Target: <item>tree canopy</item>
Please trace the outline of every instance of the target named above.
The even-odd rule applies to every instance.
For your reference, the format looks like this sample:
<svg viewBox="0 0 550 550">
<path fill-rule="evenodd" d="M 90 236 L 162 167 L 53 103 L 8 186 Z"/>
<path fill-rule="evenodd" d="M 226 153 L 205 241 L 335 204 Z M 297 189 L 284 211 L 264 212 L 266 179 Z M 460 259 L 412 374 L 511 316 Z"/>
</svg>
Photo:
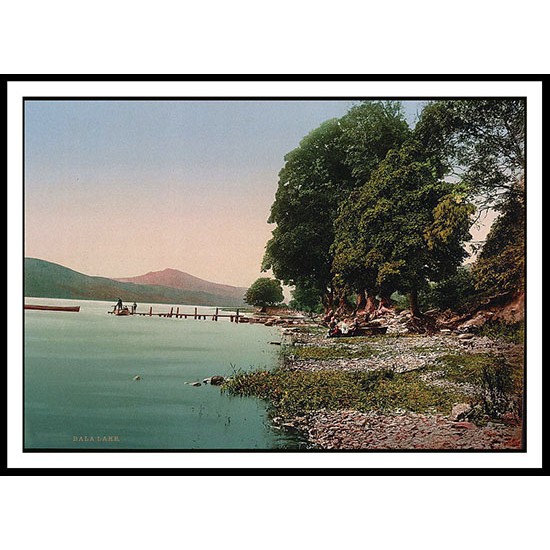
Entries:
<svg viewBox="0 0 550 550">
<path fill-rule="evenodd" d="M 372 170 L 383 159 L 390 148 L 400 145 L 410 133 L 399 104 L 395 102 L 363 102 L 353 108 L 343 118 L 330 120 L 322 124 L 303 139 L 298 147 L 285 156 L 285 164 L 279 175 L 279 184 L 268 222 L 277 224 L 267 245 L 262 266 L 264 270 L 271 269 L 276 277 L 290 285 L 300 285 L 330 301 L 333 288 L 331 268 L 333 259 L 331 249 L 334 238 L 334 222 L 340 205 L 352 191 L 368 178 Z"/>
<path fill-rule="evenodd" d="M 524 291 L 525 226 L 525 152 L 526 104 L 524 99 L 498 99 L 450 100 L 435 102 L 424 108 L 415 132 L 433 158 L 438 160 L 446 172 L 459 178 L 465 191 L 475 202 L 480 210 L 492 209 L 500 212 L 475 263 L 473 272 L 477 289 L 487 294 Z"/>
<path fill-rule="evenodd" d="M 284 299 L 281 283 L 277 280 L 271 278 L 263 277 L 257 279 L 248 289 L 245 294 L 245 302 L 250 305 L 262 307 L 271 306 L 281 303 Z"/>
<path fill-rule="evenodd" d="M 395 101 L 365 101 L 351 108 L 345 116 L 325 122 L 305 137 L 296 149 L 286 155 L 268 222 L 277 224 L 266 247 L 262 269 L 269 269 L 286 284 L 295 286 L 295 302 L 311 308 L 317 307 L 321 296 L 327 309 L 332 307 L 335 294 L 344 298 L 351 290 L 362 296 L 388 298 L 396 290 L 409 296 L 412 311 L 418 315 L 418 291 L 432 289 L 440 281 L 442 289 L 457 277 L 457 269 L 467 256 L 464 245 L 468 241 L 476 210 L 494 209 L 501 213 L 473 269 L 467 275 L 469 282 L 474 276 L 476 289 L 518 288 L 523 286 L 524 227 L 525 219 L 524 187 L 525 157 L 525 102 L 520 99 L 502 99 L 437 100 L 426 104 L 413 131 L 406 123 L 401 104 Z M 506 232 L 508 224 L 516 224 L 512 231 Z M 472 285 L 462 284 L 464 292 Z"/>
<path fill-rule="evenodd" d="M 415 129 L 415 136 L 421 141 L 432 158 L 437 160 L 442 172 L 455 175 L 465 186 L 469 195 L 477 200 L 480 207 L 499 209 L 504 203 L 522 192 L 517 186 L 525 172 L 525 99 L 465 99 L 437 101 L 425 106 Z"/>
<path fill-rule="evenodd" d="M 334 255 L 333 272 L 340 281 L 359 293 L 365 290 L 371 295 L 390 295 L 395 289 L 411 296 L 411 308 L 418 313 L 417 291 L 427 286 L 428 281 L 437 281 L 451 274 L 467 255 L 461 244 L 470 238 L 469 229 L 473 207 L 454 191 L 453 185 L 437 178 L 422 146 L 417 141 L 409 141 L 399 149 L 391 150 L 375 171 L 369 181 L 358 190 L 342 207 L 336 223 L 336 234 L 333 247 Z"/>
</svg>

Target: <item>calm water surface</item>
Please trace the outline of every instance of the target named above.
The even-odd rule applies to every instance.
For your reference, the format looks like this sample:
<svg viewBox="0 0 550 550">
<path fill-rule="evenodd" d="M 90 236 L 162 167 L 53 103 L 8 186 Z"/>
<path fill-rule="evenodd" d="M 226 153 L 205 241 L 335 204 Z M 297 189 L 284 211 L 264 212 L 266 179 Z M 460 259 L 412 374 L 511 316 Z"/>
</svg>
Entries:
<svg viewBox="0 0 550 550">
<path fill-rule="evenodd" d="M 230 376 L 234 369 L 272 368 L 276 365 L 278 346 L 269 345 L 269 341 L 280 341 L 280 335 L 276 330 L 260 325 L 235 324 L 225 320 L 219 321 L 131 316 L 121 317 L 107 314 L 113 303 L 94 301 L 34 299 L 27 298 L 25 303 L 40 304 L 81 305 L 80 313 L 25 310 L 25 448 L 146 449 L 257 449 L 296 448 L 304 445 L 296 435 L 274 430 L 267 415 L 267 404 L 257 399 L 233 397 L 221 393 L 219 387 L 204 385 L 194 387 L 184 383 L 198 381 L 213 375 Z M 100 436 L 119 440 L 110 442 L 80 441 Z M 154 304 L 153 311 L 169 311 L 170 306 Z M 148 311 L 150 304 L 138 304 L 138 311 Z M 193 311 L 194 306 L 180 306 L 180 311 Z M 142 381 L 133 381 L 134 376 L 140 376 Z M 200 308 L 205 313 L 215 309 Z"/>
</svg>

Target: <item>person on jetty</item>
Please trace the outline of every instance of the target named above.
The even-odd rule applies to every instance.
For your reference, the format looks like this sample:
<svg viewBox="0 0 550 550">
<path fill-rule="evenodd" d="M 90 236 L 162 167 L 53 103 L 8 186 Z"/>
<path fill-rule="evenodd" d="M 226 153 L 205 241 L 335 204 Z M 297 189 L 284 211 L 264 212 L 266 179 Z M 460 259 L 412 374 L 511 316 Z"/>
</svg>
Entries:
<svg viewBox="0 0 550 550">
<path fill-rule="evenodd" d="M 134 302 L 132 306 L 132 314 L 135 314 L 137 309 L 137 304 L 134 300 Z"/>
<path fill-rule="evenodd" d="M 118 298 L 118 299 L 117 303 L 115 307 L 115 311 L 121 311 L 123 308 L 123 303 L 121 298 Z"/>
</svg>

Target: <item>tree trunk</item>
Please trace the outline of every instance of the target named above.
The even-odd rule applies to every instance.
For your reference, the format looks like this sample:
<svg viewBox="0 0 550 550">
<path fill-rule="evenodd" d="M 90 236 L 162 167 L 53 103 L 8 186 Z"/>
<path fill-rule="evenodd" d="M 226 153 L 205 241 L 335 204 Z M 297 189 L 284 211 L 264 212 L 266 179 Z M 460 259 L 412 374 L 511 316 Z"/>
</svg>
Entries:
<svg viewBox="0 0 550 550">
<path fill-rule="evenodd" d="M 390 298 L 391 294 L 389 294 L 383 293 L 385 294 L 380 294 L 380 307 L 386 308 L 388 309 L 392 308 L 392 303 Z"/>
<path fill-rule="evenodd" d="M 367 313 L 368 317 L 371 317 L 373 313 L 377 310 L 378 305 L 378 301 L 377 300 L 374 292 L 368 292 L 366 301 L 365 312 Z"/>
<path fill-rule="evenodd" d="M 380 300 L 378 308 L 378 312 L 380 313 L 384 313 L 389 312 L 393 309 L 393 307 L 390 296 L 392 294 L 381 293 L 380 296 Z"/>
<path fill-rule="evenodd" d="M 335 309 L 336 315 L 339 318 L 346 316 L 348 312 L 348 306 L 346 300 L 346 292 L 342 289 L 338 289 L 336 292 L 336 296 L 334 300 Z"/>
<path fill-rule="evenodd" d="M 366 291 L 363 289 L 357 293 L 356 300 L 356 310 L 357 312 L 365 310 L 367 304 L 366 295 Z"/>
<path fill-rule="evenodd" d="M 322 298 L 322 302 L 324 307 L 325 313 L 327 313 L 333 310 L 334 306 L 334 295 L 333 290 L 331 287 L 330 291 L 325 291 L 323 294 Z"/>
<path fill-rule="evenodd" d="M 420 317 L 421 313 L 418 301 L 418 293 L 416 289 L 412 289 L 407 295 L 409 302 L 409 307 L 410 311 L 414 317 Z"/>
</svg>

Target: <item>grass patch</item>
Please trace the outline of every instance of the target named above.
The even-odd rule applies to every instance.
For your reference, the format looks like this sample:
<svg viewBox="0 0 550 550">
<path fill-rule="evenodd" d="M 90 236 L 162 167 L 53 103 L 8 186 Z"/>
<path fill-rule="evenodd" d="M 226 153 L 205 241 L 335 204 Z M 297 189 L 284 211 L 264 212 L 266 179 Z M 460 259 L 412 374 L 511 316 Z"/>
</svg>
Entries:
<svg viewBox="0 0 550 550">
<path fill-rule="evenodd" d="M 520 417 L 521 413 L 524 387 L 523 370 L 520 366 L 510 364 L 501 356 L 486 354 L 466 354 L 462 355 L 446 355 L 441 357 L 436 368 L 443 370 L 446 379 L 453 382 L 473 385 L 476 389 L 475 401 L 481 415 L 487 418 L 498 418 L 504 414 L 512 412 L 516 417 Z"/>
<path fill-rule="evenodd" d="M 523 344 L 525 341 L 525 325 L 524 321 L 513 324 L 508 324 L 501 322 L 495 322 L 485 323 L 480 329 L 478 334 L 481 336 L 486 336 L 492 339 L 504 341 L 517 344 Z"/>
<path fill-rule="evenodd" d="M 514 367 L 506 362 L 502 357 L 490 354 L 476 353 L 478 354 L 466 354 L 458 355 L 454 354 L 442 355 L 438 360 L 436 369 L 444 371 L 446 379 L 459 383 L 465 383 L 482 386 L 494 379 L 494 383 L 498 385 L 503 392 L 512 392 L 521 388 L 523 377 L 522 369 Z"/>
<path fill-rule="evenodd" d="M 430 411 L 448 414 L 454 403 L 462 401 L 465 397 L 460 392 L 429 385 L 421 380 L 419 374 L 415 372 L 399 374 L 386 370 L 367 372 L 323 371 L 319 372 L 299 371 L 288 371 L 280 368 L 272 371 L 241 372 L 225 382 L 222 389 L 233 395 L 253 396 L 270 401 L 275 407 L 279 415 L 290 416 L 312 412 L 322 409 L 334 410 L 351 409 L 360 411 L 383 410 L 387 411 L 398 409 L 421 413 Z"/>
</svg>

